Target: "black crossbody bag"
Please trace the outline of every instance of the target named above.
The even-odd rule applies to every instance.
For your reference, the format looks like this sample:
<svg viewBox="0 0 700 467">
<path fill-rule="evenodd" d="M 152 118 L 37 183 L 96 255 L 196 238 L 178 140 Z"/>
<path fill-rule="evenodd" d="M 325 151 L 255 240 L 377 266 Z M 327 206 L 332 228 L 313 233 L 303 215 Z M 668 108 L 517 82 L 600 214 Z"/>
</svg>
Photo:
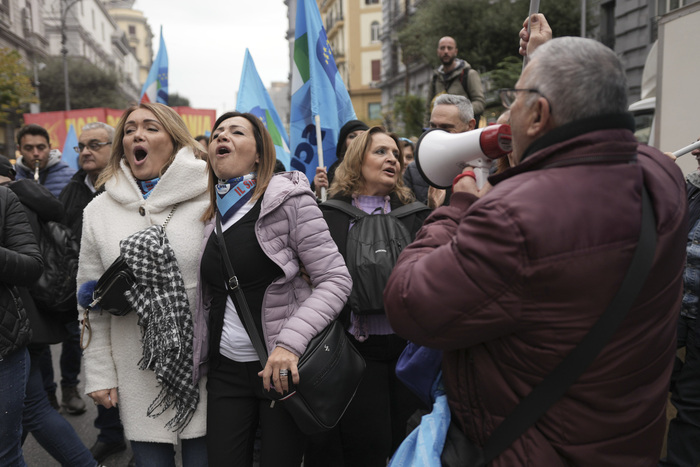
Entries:
<svg viewBox="0 0 700 467">
<path fill-rule="evenodd" d="M 364 359 L 349 340 L 341 323 L 334 320 L 309 342 L 306 350 L 297 363 L 299 375 L 299 384 L 293 387 L 289 374 L 290 392 L 279 399 L 286 409 L 291 414 L 300 430 L 306 434 L 313 434 L 331 429 L 338 423 L 354 396 L 361 380 L 366 366 Z M 226 282 L 228 294 L 238 305 L 240 315 L 263 368 L 265 367 L 268 357 L 267 349 L 258 332 L 250 310 L 230 261 L 222 231 L 220 216 L 217 211 L 216 224 L 216 236 L 229 277 Z"/>
</svg>

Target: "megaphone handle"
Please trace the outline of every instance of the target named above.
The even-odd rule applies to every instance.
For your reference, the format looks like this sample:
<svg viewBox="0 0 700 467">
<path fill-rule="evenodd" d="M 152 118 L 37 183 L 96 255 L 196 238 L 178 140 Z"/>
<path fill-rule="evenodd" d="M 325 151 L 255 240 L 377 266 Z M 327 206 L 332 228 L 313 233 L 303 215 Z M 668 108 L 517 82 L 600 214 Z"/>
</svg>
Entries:
<svg viewBox="0 0 700 467">
<path fill-rule="evenodd" d="M 486 182 L 489 175 L 489 169 L 487 168 L 474 168 L 474 171 L 476 176 L 476 180 L 477 188 L 480 189 L 484 186 Z"/>
</svg>

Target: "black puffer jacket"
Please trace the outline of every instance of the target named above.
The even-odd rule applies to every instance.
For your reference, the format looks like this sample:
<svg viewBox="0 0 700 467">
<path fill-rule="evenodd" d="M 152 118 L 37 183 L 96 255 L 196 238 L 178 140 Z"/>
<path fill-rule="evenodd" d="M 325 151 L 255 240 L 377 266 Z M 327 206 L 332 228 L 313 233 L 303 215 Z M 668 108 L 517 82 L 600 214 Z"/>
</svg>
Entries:
<svg viewBox="0 0 700 467">
<path fill-rule="evenodd" d="M 33 234 L 25 213 L 16 195 L 9 188 L 0 186 L 0 359 L 25 346 L 29 341 L 31 334 L 29 322 L 16 287 L 30 284 L 38 279 L 43 269 L 43 263 Z"/>
</svg>

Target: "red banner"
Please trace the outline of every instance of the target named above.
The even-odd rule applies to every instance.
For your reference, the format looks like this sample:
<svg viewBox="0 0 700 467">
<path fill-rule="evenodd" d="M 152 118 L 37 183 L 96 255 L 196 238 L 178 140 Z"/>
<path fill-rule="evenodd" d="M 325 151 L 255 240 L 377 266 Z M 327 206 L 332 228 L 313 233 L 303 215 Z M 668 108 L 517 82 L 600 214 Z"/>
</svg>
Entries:
<svg viewBox="0 0 700 467">
<path fill-rule="evenodd" d="M 103 122 L 115 128 L 123 113 L 122 110 L 103 108 L 92 108 L 69 111 L 61 111 L 30 114 L 24 114 L 24 120 L 26 124 L 37 124 L 43 127 L 49 132 L 51 147 L 62 150 L 70 125 L 74 126 L 77 136 L 80 136 L 83 126 L 93 122 Z M 216 111 L 208 109 L 196 109 L 188 107 L 172 107 L 181 116 L 192 136 L 197 136 L 209 132 L 216 118 Z"/>
</svg>

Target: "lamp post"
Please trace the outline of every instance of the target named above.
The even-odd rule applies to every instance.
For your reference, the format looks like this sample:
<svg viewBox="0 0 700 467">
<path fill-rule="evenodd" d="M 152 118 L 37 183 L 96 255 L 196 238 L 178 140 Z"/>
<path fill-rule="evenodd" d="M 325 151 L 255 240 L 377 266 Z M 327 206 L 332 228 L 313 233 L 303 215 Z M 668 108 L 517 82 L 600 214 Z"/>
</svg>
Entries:
<svg viewBox="0 0 700 467">
<path fill-rule="evenodd" d="M 61 51 L 63 58 L 64 84 L 65 96 L 65 111 L 71 111 L 70 103 L 69 78 L 67 57 L 68 51 L 66 45 L 67 40 L 66 29 L 66 24 L 67 14 L 71 7 L 82 0 L 61 0 L 61 14 L 60 18 L 61 36 L 61 41 L 62 47 Z"/>
</svg>

